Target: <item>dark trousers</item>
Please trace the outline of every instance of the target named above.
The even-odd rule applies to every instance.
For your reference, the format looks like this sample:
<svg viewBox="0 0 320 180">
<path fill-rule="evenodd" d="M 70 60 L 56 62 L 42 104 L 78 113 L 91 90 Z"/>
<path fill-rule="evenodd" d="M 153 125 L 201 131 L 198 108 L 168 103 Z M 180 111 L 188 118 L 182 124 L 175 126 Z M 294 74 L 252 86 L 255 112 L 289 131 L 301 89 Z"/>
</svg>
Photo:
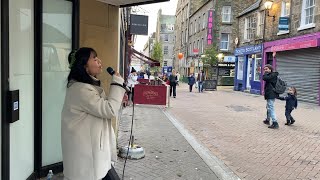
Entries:
<svg viewBox="0 0 320 180">
<path fill-rule="evenodd" d="M 113 166 L 110 167 L 112 168 L 108 171 L 107 175 L 101 180 L 120 180 L 120 178 L 115 170 Z"/>
<path fill-rule="evenodd" d="M 291 114 L 293 110 L 293 109 L 286 108 L 285 113 L 285 117 L 286 115 L 287 122 L 289 122 L 293 120 L 293 116 L 292 118 Z"/>
<path fill-rule="evenodd" d="M 170 84 L 170 98 L 172 94 L 173 91 L 173 96 L 176 97 L 176 84 Z"/>
<path fill-rule="evenodd" d="M 189 91 L 192 92 L 193 85 L 189 85 Z"/>
</svg>

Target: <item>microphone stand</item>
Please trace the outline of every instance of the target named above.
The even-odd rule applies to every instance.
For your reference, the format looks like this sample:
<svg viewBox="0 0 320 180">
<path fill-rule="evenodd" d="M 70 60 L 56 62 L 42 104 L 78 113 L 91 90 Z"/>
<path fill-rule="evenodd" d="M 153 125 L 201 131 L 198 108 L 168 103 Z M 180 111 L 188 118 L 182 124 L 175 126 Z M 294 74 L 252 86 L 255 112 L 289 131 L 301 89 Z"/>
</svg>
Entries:
<svg viewBox="0 0 320 180">
<path fill-rule="evenodd" d="M 125 160 L 122 175 L 122 180 L 124 180 L 124 179 L 126 164 L 128 158 L 129 156 L 131 160 L 132 159 L 140 159 L 144 157 L 145 155 L 143 147 L 139 146 L 134 147 L 136 146 L 132 145 L 134 144 L 133 127 L 134 120 L 135 104 L 132 89 L 132 84 L 130 90 L 131 93 L 132 105 L 133 106 L 132 111 L 131 127 L 130 131 L 130 135 L 129 142 L 127 147 L 123 147 L 122 150 L 127 152 L 126 153 Z M 122 154 L 121 152 L 120 155 Z M 130 156 L 129 155 L 130 153 Z"/>
</svg>

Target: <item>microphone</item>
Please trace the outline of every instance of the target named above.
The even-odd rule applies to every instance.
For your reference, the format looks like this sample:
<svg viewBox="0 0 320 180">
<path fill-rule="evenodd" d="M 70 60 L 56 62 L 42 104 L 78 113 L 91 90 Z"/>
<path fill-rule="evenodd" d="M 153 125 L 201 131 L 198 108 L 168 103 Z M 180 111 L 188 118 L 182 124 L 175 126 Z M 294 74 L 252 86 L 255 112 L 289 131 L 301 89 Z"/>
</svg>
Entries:
<svg viewBox="0 0 320 180">
<path fill-rule="evenodd" d="M 112 77 L 115 73 L 114 69 L 112 67 L 108 67 L 106 70 Z M 127 91 L 125 92 L 132 92 L 130 90 L 124 82 L 122 86 L 119 84 L 110 84 L 113 85 L 118 85 L 122 87 Z"/>
</svg>

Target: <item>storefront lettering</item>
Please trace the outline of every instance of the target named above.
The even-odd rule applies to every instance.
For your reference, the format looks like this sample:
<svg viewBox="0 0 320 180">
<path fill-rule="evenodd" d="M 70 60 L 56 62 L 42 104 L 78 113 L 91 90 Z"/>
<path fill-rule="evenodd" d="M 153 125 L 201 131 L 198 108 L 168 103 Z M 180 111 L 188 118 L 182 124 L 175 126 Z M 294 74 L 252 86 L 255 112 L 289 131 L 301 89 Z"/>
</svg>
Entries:
<svg viewBox="0 0 320 180">
<path fill-rule="evenodd" d="M 212 44 L 212 38 L 213 40 L 212 36 L 213 22 L 213 12 L 214 11 L 210 10 L 208 12 L 208 25 L 207 30 L 208 28 L 207 35 L 207 44 L 210 45 Z"/>
<path fill-rule="evenodd" d="M 150 90 L 148 91 L 144 91 L 143 94 L 143 98 L 144 96 L 147 100 L 151 100 L 154 99 L 159 96 L 158 92 L 157 92 Z"/>
<path fill-rule="evenodd" d="M 298 49 L 301 49 L 306 48 L 315 47 L 319 46 L 318 40 L 316 39 L 312 40 L 302 42 L 298 42 L 290 44 L 285 44 L 271 47 L 271 50 L 272 52 L 283 51 Z"/>
<path fill-rule="evenodd" d="M 259 45 L 255 45 L 242 47 L 235 49 L 235 54 L 234 52 L 235 56 L 236 56 L 248 54 L 252 54 L 259 53 L 262 51 L 262 46 L 261 44 Z"/>
</svg>

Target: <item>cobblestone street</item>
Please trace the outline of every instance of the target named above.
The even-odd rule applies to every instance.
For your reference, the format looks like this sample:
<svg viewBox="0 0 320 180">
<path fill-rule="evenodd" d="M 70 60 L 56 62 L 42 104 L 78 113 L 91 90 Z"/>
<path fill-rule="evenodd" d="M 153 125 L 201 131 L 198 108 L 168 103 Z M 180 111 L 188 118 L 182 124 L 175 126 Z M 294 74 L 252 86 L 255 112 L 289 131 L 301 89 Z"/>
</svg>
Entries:
<svg viewBox="0 0 320 180">
<path fill-rule="evenodd" d="M 190 145 L 163 113 L 159 107 L 137 106 L 135 108 L 135 114 L 133 132 L 135 139 L 135 144 L 142 146 L 145 150 L 146 155 L 143 159 L 137 160 L 127 160 L 127 163 L 125 171 L 125 180 L 188 180 L 218 180 L 216 176 Z M 126 107 L 123 111 L 120 123 L 119 136 L 119 146 L 123 147 L 127 145 L 129 139 L 132 114 L 132 107 Z M 119 158 L 115 168 L 121 178 L 122 174 L 124 159 Z"/>
<path fill-rule="evenodd" d="M 320 179 L 320 107 L 316 105 L 310 104 L 300 103 L 297 110 L 293 111 L 293 116 L 296 120 L 295 124 L 289 127 L 284 125 L 285 121 L 284 110 L 284 102 L 276 101 L 276 108 L 277 116 L 280 128 L 276 130 L 269 129 L 262 122 L 266 115 L 265 102 L 262 96 L 248 94 L 240 92 L 235 92 L 228 88 L 216 91 L 207 91 L 203 93 L 193 92 L 188 92 L 186 83 L 178 86 L 176 99 L 171 98 L 171 107 L 169 111 L 178 121 L 215 155 L 219 158 L 242 179 L 248 179 L 252 180 L 263 179 Z"/>
</svg>

